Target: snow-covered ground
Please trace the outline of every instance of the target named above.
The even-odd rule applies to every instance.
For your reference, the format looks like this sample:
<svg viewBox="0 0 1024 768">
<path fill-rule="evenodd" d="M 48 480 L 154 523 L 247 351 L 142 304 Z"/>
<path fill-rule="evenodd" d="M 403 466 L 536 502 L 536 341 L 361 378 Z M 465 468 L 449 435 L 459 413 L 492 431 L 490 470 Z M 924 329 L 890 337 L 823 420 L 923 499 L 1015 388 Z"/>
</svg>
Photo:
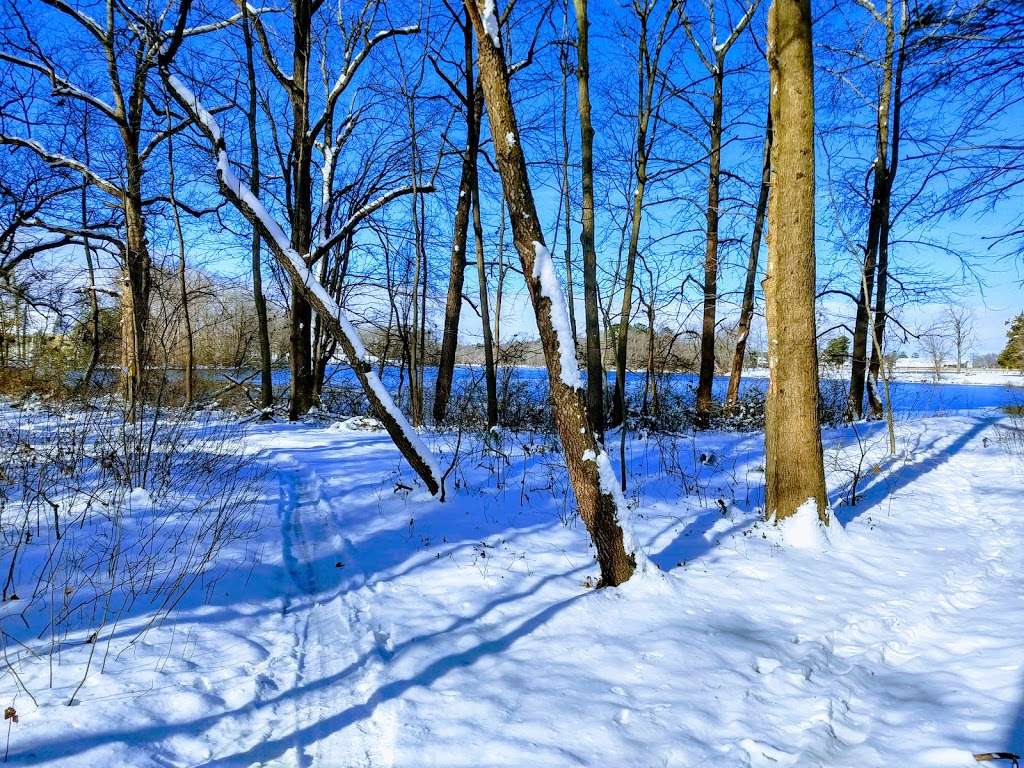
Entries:
<svg viewBox="0 0 1024 768">
<path fill-rule="evenodd" d="M 973 752 L 1024 748 L 1024 526 L 1024 462 L 1006 448 L 1018 426 L 995 409 L 899 422 L 899 457 L 885 458 L 884 425 L 876 423 L 826 433 L 826 461 L 836 519 L 826 541 L 789 539 L 757 522 L 763 459 L 760 434 L 705 434 L 675 438 L 638 437 L 628 444 L 634 526 L 654 567 L 617 589 L 592 590 L 597 571 L 550 441 L 508 434 L 493 452 L 466 440 L 444 504 L 425 494 L 382 432 L 313 424 L 254 426 L 247 443 L 271 468 L 262 491 L 265 507 L 261 533 L 223 554 L 198 598 L 183 601 L 164 622 L 107 657 L 104 673 L 89 676 L 75 707 L 64 706 L 81 673 L 71 662 L 93 645 L 69 645 L 53 669 L 43 658 L 18 665 L 22 681 L 4 676 L 0 704 L 16 706 L 20 721 L 10 727 L 10 764 L 39 766 L 403 766 L 407 767 L 570 766 L 970 766 Z M 449 465 L 454 438 L 434 439 L 443 467 Z M 127 619 L 117 629 L 120 638 L 132 637 L 142 619 Z M 855 473 L 860 499 L 848 504 Z"/>
</svg>

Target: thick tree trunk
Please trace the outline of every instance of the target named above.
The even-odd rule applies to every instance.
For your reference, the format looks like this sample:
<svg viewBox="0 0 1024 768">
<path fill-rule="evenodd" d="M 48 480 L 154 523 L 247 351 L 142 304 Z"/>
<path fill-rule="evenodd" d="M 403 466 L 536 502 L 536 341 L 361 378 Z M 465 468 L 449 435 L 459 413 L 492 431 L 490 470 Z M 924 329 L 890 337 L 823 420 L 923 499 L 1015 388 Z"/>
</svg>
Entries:
<svg viewBox="0 0 1024 768">
<path fill-rule="evenodd" d="M 810 0 L 774 0 L 769 13 L 768 45 L 774 136 L 771 157 L 771 191 L 768 216 L 768 265 L 764 283 L 770 375 L 766 406 L 765 448 L 766 452 L 765 518 L 779 520 L 795 513 L 803 505 L 812 500 L 822 521 L 829 522 L 818 416 L 818 369 L 815 320 L 815 205 L 813 61 Z"/>
<path fill-rule="evenodd" d="M 721 147 L 723 108 L 724 64 L 723 57 L 719 56 L 713 76 L 712 117 L 710 129 L 710 150 L 707 195 L 706 222 L 706 237 L 700 367 L 696 400 L 697 420 L 699 425 L 706 427 L 712 406 L 712 394 L 713 380 L 716 369 L 715 345 L 716 329 L 719 227 Z"/>
<path fill-rule="evenodd" d="M 604 374 L 600 333 L 595 230 L 593 166 L 593 145 L 594 131 L 592 125 L 589 86 L 589 25 L 587 0 L 573 0 L 577 26 L 577 63 L 578 107 L 581 137 L 580 149 L 581 161 L 582 214 L 580 239 L 582 248 L 586 337 L 587 409 L 591 429 L 604 436 Z"/>
<path fill-rule="evenodd" d="M 580 513 L 596 549 L 603 585 L 618 585 L 632 576 L 636 557 L 624 547 L 622 517 L 627 514 L 623 498 L 617 490 L 610 461 L 587 418 L 587 409 L 575 355 L 568 325 L 568 316 L 550 255 L 546 248 L 532 193 L 512 103 L 508 72 L 500 47 L 497 11 L 492 0 L 466 0 L 476 32 L 480 76 L 487 107 L 497 162 L 511 218 L 514 241 L 534 310 L 548 371 L 550 397 L 568 471 Z"/>
<path fill-rule="evenodd" d="M 309 253 L 312 240 L 312 140 L 309 134 L 310 119 L 309 70 L 311 44 L 313 3 L 309 0 L 294 0 L 293 9 L 292 90 L 290 94 L 292 113 L 292 137 L 289 155 L 292 201 L 291 212 L 291 246 L 294 251 L 304 255 Z M 305 414 L 315 404 L 315 381 L 311 339 L 313 310 L 303 293 L 293 288 L 291 299 L 290 340 L 291 393 L 289 417 L 293 421 Z"/>
<path fill-rule="evenodd" d="M 291 396 L 289 406 L 289 419 L 294 421 L 306 414 L 315 402 L 314 385 L 315 380 L 313 366 L 311 337 L 312 317 L 312 307 L 301 290 L 293 286 L 291 293 L 290 332 L 289 338 L 290 354 Z M 293 251 L 300 252 L 292 245 Z"/>
<path fill-rule="evenodd" d="M 130 417 L 134 420 L 138 408 L 146 397 L 148 374 L 147 335 L 149 315 L 149 300 L 151 285 L 151 266 L 146 239 L 145 221 L 142 207 L 141 184 L 136 174 L 129 172 L 128 191 L 124 199 L 124 208 L 126 223 L 126 241 L 124 282 L 122 294 L 122 324 L 125 378 L 125 394 Z"/>
<path fill-rule="evenodd" d="M 770 188 L 770 165 L 773 130 L 772 131 L 770 108 L 766 123 L 763 155 L 762 174 L 759 195 L 756 207 L 745 283 L 737 332 L 737 340 L 733 357 L 726 399 L 726 408 L 733 407 L 737 404 L 748 339 L 753 319 L 757 269 Z"/>
</svg>

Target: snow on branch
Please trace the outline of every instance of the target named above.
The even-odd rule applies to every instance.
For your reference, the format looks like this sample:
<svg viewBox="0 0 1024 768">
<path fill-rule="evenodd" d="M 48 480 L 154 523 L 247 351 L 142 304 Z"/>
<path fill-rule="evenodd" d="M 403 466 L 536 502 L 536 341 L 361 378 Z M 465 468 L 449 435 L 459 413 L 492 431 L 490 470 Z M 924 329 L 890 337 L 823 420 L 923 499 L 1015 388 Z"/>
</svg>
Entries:
<svg viewBox="0 0 1024 768">
<path fill-rule="evenodd" d="M 345 91 L 358 70 L 374 47 L 385 40 L 397 36 L 415 34 L 420 31 L 419 25 L 408 25 L 410 26 L 391 28 L 377 33 L 368 39 L 362 49 L 345 67 L 335 82 L 327 96 L 324 111 L 310 130 L 309 136 L 317 136 L 332 112 L 338 99 Z"/>
<path fill-rule="evenodd" d="M 0 60 L 5 61 L 20 67 L 31 69 L 44 75 L 51 82 L 53 96 L 73 98 L 86 103 L 94 107 L 116 122 L 121 122 L 120 116 L 116 109 L 98 97 L 85 91 L 68 80 L 60 76 L 48 61 L 44 64 L 20 57 L 0 50 Z"/>
<path fill-rule="evenodd" d="M 120 198 L 124 197 L 124 190 L 117 185 L 101 176 L 79 161 L 57 153 L 51 153 L 34 140 L 0 134 L 0 145 L 7 145 L 18 146 L 29 149 L 34 152 L 48 164 L 55 167 L 64 167 L 79 173 L 98 188 L 114 197 Z"/>
<path fill-rule="evenodd" d="M 175 76 L 165 73 L 165 80 L 177 100 L 192 116 L 213 144 L 216 157 L 216 172 L 222 191 L 253 224 L 296 284 L 303 286 L 310 301 L 336 334 L 373 401 L 383 413 L 385 425 L 394 440 L 410 450 L 419 462 L 412 465 L 435 493 L 439 488 L 441 473 L 432 454 L 397 406 L 373 369 L 370 356 L 343 309 L 311 272 L 303 256 L 293 249 L 284 231 L 258 198 L 233 172 L 222 133 L 216 119 L 201 103 L 192 91 Z"/>
<path fill-rule="evenodd" d="M 360 221 L 396 198 L 409 194 L 434 192 L 435 188 L 432 184 L 410 184 L 399 188 L 395 188 L 387 191 L 367 203 L 351 215 L 337 231 L 319 245 L 313 253 L 310 261 L 314 263 L 324 256 L 329 250 L 353 231 Z"/>
<path fill-rule="evenodd" d="M 582 389 L 582 383 L 566 304 L 550 253 L 542 243 L 534 240 L 533 245 L 535 253 L 533 268 L 533 277 L 539 281 L 541 295 L 549 300 L 549 312 L 559 349 L 560 378 L 563 384 L 574 389 Z"/>
</svg>

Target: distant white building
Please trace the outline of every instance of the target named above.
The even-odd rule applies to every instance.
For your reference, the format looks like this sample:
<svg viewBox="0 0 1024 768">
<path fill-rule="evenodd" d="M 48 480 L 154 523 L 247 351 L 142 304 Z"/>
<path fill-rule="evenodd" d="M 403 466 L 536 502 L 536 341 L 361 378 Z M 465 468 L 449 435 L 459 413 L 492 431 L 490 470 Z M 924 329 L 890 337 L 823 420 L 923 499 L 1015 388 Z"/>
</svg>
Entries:
<svg viewBox="0 0 1024 768">
<path fill-rule="evenodd" d="M 897 371 L 915 372 L 916 371 L 934 371 L 936 366 L 932 359 L 925 357 L 902 357 L 896 359 L 893 364 L 893 369 Z M 958 366 L 956 359 L 944 358 L 940 366 L 942 370 L 957 370 Z M 973 368 L 973 360 L 967 359 L 962 362 L 960 367 L 964 369 L 969 369 Z"/>
</svg>

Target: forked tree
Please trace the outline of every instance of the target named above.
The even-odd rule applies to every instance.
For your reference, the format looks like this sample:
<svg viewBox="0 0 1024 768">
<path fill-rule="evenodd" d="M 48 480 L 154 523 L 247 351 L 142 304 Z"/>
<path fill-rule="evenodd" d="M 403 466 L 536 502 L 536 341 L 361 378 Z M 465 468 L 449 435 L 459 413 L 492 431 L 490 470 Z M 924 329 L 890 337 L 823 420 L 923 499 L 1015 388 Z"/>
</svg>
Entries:
<svg viewBox="0 0 1024 768">
<path fill-rule="evenodd" d="M 514 241 L 535 315 L 548 373 L 551 404 L 579 511 L 595 546 L 603 586 L 615 586 L 629 579 L 637 565 L 632 542 L 624 543 L 623 521 L 627 512 L 611 463 L 590 422 L 564 298 L 538 218 L 512 102 L 509 74 L 502 52 L 498 12 L 492 0 L 465 0 L 477 39 L 479 77 L 485 99 L 496 160 L 508 206 Z"/>
<path fill-rule="evenodd" d="M 829 523 L 818 412 L 818 371 L 815 312 L 815 163 L 812 29 L 810 0 L 773 0 L 768 20 L 768 58 L 771 92 L 771 117 L 774 133 L 770 162 L 772 190 L 768 210 L 768 262 L 764 286 L 770 374 L 766 405 L 765 445 L 766 455 L 765 517 L 779 521 L 793 514 L 808 501 L 814 502 L 821 521 Z"/>
</svg>

